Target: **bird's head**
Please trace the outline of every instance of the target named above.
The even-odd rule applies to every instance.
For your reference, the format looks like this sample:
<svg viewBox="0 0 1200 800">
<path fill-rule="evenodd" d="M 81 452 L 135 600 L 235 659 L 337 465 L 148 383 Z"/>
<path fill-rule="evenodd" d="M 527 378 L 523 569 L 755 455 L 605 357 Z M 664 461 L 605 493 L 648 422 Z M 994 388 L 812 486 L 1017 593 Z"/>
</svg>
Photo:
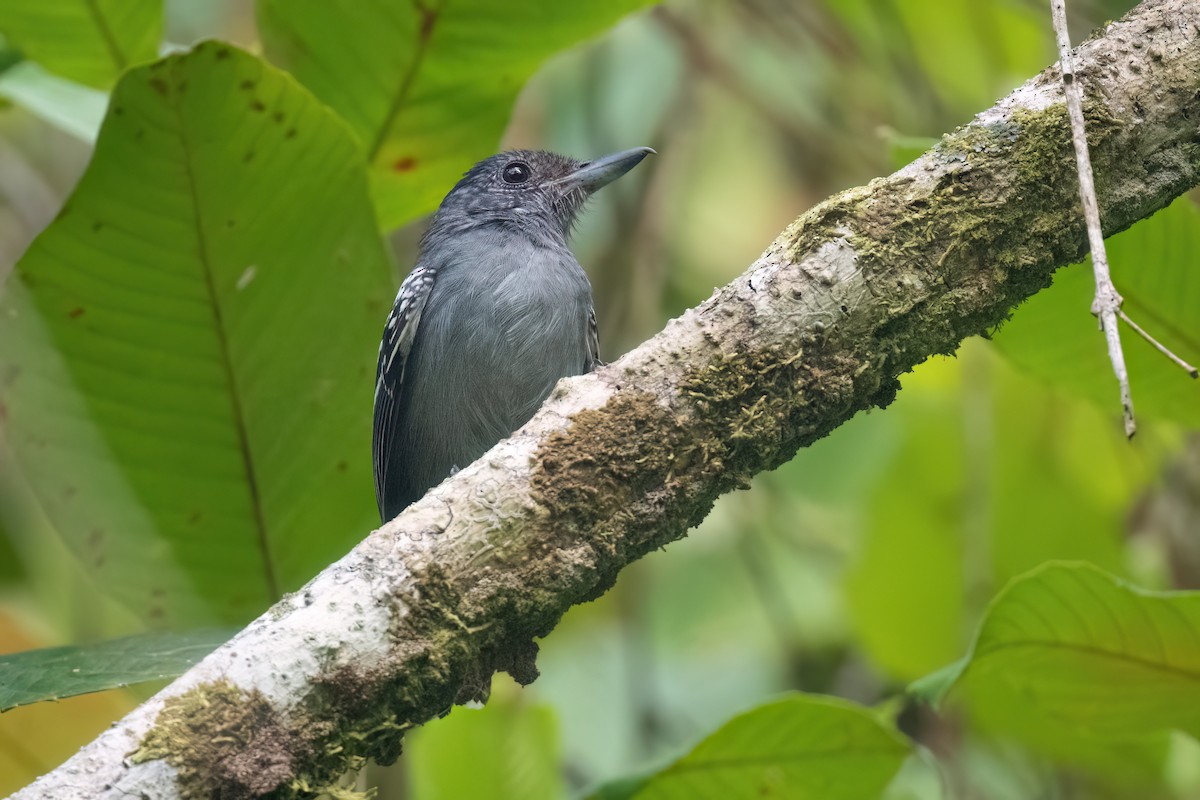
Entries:
<svg viewBox="0 0 1200 800">
<path fill-rule="evenodd" d="M 445 198 L 439 208 L 435 222 L 435 227 L 459 229 L 488 224 L 502 224 L 536 237 L 565 240 L 578 212 L 592 193 L 629 171 L 654 151 L 646 146 L 616 153 L 590 161 L 581 161 L 545 151 L 514 150 L 498 154 L 480 162 L 470 169 Z"/>
</svg>

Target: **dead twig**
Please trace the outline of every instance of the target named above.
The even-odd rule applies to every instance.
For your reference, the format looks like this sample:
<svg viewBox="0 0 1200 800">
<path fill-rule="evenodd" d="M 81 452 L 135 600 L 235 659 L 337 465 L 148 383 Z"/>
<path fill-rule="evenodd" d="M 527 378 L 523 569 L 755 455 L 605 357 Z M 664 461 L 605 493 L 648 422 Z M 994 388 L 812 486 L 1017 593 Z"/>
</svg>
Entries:
<svg viewBox="0 0 1200 800">
<path fill-rule="evenodd" d="M 1103 237 L 1082 107 L 1083 93 L 1074 71 L 1064 0 L 1051 0 L 1051 10 L 1060 58 L 1060 68 L 1076 156 L 1081 200 L 1086 222 L 1096 291 L 1090 312 L 1097 317 L 1106 340 L 1110 361 L 1119 384 L 1126 437 L 1132 438 L 1136 430 L 1129 378 L 1118 329 L 1118 316 L 1163 354 L 1188 372 L 1195 379 L 1198 374 L 1197 369 L 1166 348 L 1125 314 L 1122 309 L 1123 299 L 1113 284 Z"/>
<path fill-rule="evenodd" d="M 1121 319 L 1161 353 L 1187 372 L 1193 379 L 1200 378 L 1200 370 L 1186 361 L 1162 344 L 1130 318 L 1124 311 L 1119 309 L 1118 314 Z"/>
<path fill-rule="evenodd" d="M 1123 301 L 1112 282 L 1102 233 L 1082 107 L 1082 90 L 1075 76 L 1065 9 L 1065 0 L 1051 0 L 1051 9 L 1060 57 L 1060 68 L 1076 156 L 1081 199 L 1085 216 L 1094 275 L 1095 294 L 1090 313 L 1097 316 L 1106 338 L 1110 360 L 1120 387 L 1126 437 L 1132 438 L 1136 430 L 1128 373 L 1117 326 L 1117 315 Z"/>
</svg>

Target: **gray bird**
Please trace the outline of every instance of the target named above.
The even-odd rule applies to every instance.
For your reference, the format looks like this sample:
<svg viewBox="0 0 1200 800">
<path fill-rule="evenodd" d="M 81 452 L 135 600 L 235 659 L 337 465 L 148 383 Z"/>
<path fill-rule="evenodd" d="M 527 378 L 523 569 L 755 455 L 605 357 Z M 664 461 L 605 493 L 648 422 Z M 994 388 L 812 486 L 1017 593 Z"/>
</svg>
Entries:
<svg viewBox="0 0 1200 800">
<path fill-rule="evenodd" d="M 514 151 L 496 155 L 474 165 L 444 199 L 422 240 L 417 265 L 403 282 L 386 323 L 380 348 L 374 403 L 373 465 L 377 501 L 382 519 L 388 521 L 455 470 L 466 466 L 530 419 L 560 378 L 585 373 L 601 365 L 590 282 L 566 243 L 575 218 L 590 194 L 629 171 L 654 150 L 645 147 L 619 152 L 587 163 L 541 151 Z"/>
</svg>

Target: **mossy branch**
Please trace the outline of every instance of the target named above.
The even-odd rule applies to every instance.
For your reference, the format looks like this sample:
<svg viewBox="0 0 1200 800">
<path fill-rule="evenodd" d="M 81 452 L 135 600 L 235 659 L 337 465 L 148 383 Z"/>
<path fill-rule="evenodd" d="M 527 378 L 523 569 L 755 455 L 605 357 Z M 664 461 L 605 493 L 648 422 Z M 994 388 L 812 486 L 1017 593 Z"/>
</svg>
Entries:
<svg viewBox="0 0 1200 800">
<path fill-rule="evenodd" d="M 822 202 L 789 227 L 746 272 L 626 357 L 592 375 L 563 381 L 533 421 L 387 525 L 51 774 L 19 793 L 18 798 L 309 796 L 370 756 L 386 763 L 398 755 L 402 732 L 486 691 L 493 672 L 504 669 L 524 683 L 536 678 L 534 638 L 547 634 L 570 606 L 601 595 L 627 563 L 682 536 L 706 515 L 717 497 L 775 466 L 865 408 L 887 406 L 898 388 L 897 377 L 933 354 L 952 353 L 963 339 L 999 325 L 1023 299 L 1048 285 L 1055 267 L 1077 260 L 1086 252 L 1070 134 L 1057 71 L 1050 68 L 898 173 Z M 1076 68 L 1089 92 L 1085 109 L 1105 231 L 1113 234 L 1161 208 L 1200 180 L 1200 4 L 1191 0 L 1149 0 L 1078 49 Z"/>
</svg>

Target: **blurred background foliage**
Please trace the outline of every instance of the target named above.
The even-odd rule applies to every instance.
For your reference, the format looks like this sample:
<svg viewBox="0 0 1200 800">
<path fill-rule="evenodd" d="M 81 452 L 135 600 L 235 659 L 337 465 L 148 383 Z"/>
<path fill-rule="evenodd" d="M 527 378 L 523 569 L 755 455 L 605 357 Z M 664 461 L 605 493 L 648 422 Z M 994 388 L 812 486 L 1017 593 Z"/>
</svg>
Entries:
<svg viewBox="0 0 1200 800">
<path fill-rule="evenodd" d="M 1126 337 L 1141 433 L 1125 443 L 1101 339 L 1089 314 L 1090 270 L 1073 265 L 995 333 L 915 369 L 890 409 L 857 417 L 745 491 L 725 497 L 689 538 L 630 567 L 604 598 L 571 611 L 542 647 L 540 680 L 522 691 L 501 675 L 486 709 L 460 709 L 410 735 L 401 762 L 359 778 L 385 798 L 554 798 L 595 792 L 601 797 L 1200 798 L 1200 613 L 1193 594 L 1200 577 L 1200 390 L 1138 339 Z M 597 197 L 573 240 L 595 286 L 604 357 L 611 361 L 742 271 L 790 220 L 827 195 L 895 169 L 1054 60 L 1046 4 L 1033 0 L 669 0 L 663 4 L 535 1 L 492 3 L 429 4 L 182 0 L 92 3 L 112 24 L 107 34 L 64 4 L 9 0 L 0 14 L 0 274 L 41 275 L 39 264 L 141 254 L 92 243 L 64 217 L 23 257 L 33 238 L 59 214 L 98 145 L 96 161 L 71 210 L 174 205 L 104 165 L 127 150 L 133 171 L 180 155 L 122 135 L 118 118 L 156 109 L 148 66 L 125 75 L 97 146 L 106 93 L 128 67 L 167 53 L 213 37 L 241 47 L 230 62 L 277 86 L 259 120 L 289 119 L 323 99 L 348 123 L 317 111 L 295 138 L 314 154 L 344 153 L 357 141 L 364 155 L 306 179 L 281 141 L 266 160 L 215 145 L 201 155 L 212 193 L 145 235 L 164 242 L 235 206 L 251 220 L 279 194 L 294 196 L 306 229 L 291 243 L 235 221 L 206 265 L 221 282 L 209 300 L 240 315 L 269 358 L 306 359 L 311 351 L 284 353 L 268 307 L 241 305 L 256 280 L 299 317 L 345 334 L 319 350 L 348 371 L 372 368 L 387 297 L 414 260 L 421 220 L 463 168 L 498 147 L 540 147 L 585 157 L 641 144 L 660 156 Z M 0 405 L 0 653 L 189 625 L 241 622 L 261 610 L 271 578 L 222 575 L 233 556 L 253 561 L 260 545 L 236 502 L 190 535 L 177 516 L 188 475 L 147 474 L 146 450 L 120 431 L 121 391 L 105 406 L 74 362 L 109 353 L 47 310 L 65 302 L 30 280 L 5 284 L 8 316 L 47 320 L 49 346 L 75 373 L 114 459 L 90 478 L 97 497 L 73 513 L 47 500 L 46 482 L 81 467 L 76 453 L 48 460 L 25 453 L 18 439 L 45 419 Z M 287 591 L 360 538 L 371 520 L 365 431 L 370 389 L 329 396 L 303 385 L 363 445 L 305 483 L 282 464 L 267 486 L 283 500 L 302 496 L 329 539 L 285 515 L 257 521 Z M 1116 280 L 1131 313 L 1192 362 L 1200 359 L 1200 225 L 1189 198 L 1110 241 Z M 142 686 L 25 707 L 0 715 L 0 793 L 16 789 L 62 760 L 147 694 Z M 314 451 L 274 425 L 283 384 L 246 396 L 249 430 L 276 457 L 310 463 Z M 210 143 L 254 116 L 233 91 L 194 102 L 176 82 L 162 103 L 211 103 Z M 1133 0 L 1072 0 L 1074 38 L 1127 11 Z M 354 251 L 355 301 L 329 302 L 320 267 Z M 0 326 L 0 382 L 10 376 L 30 329 Z M 168 452 L 187 458 L 207 444 L 206 430 L 180 417 Z M 390 250 L 389 268 L 362 227 L 369 197 Z M 101 513 L 124 542 L 101 545 L 78 520 Z M 192 87 L 209 75 L 190 56 L 167 68 Z M 111 470 L 129 471 L 137 499 L 103 490 Z M 231 370 L 252 375 L 265 356 L 248 345 Z M 99 297 L 148 314 L 146 297 Z M 293 295 L 271 276 L 295 263 Z M 293 71 L 301 87 L 250 53 Z M 759 758 L 774 771 L 741 769 Z"/>
</svg>

